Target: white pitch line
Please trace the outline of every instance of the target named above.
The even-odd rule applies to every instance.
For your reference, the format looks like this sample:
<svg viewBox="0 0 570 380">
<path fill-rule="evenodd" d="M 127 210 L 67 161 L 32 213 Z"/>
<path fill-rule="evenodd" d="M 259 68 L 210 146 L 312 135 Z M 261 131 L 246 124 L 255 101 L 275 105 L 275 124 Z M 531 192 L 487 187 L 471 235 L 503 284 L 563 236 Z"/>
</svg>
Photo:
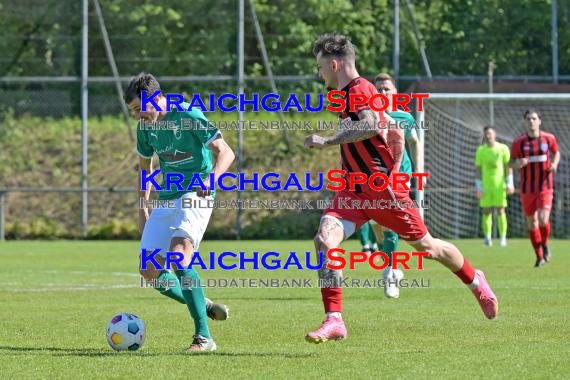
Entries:
<svg viewBox="0 0 570 380">
<path fill-rule="evenodd" d="M 39 274 L 43 273 L 44 274 L 56 274 L 58 275 L 62 274 L 91 275 L 102 275 L 123 276 L 136 277 L 140 277 L 140 274 L 131 272 L 100 272 L 78 271 L 73 271 L 51 270 L 38 270 L 27 269 L 23 270 L 19 270 L 18 272 L 30 273 Z"/>
<path fill-rule="evenodd" d="M 140 288 L 140 285 L 121 285 L 99 286 L 95 286 L 95 284 L 88 284 L 88 286 L 77 286 L 66 288 L 56 288 L 52 287 L 44 288 L 15 289 L 14 288 L 6 289 L 0 289 L 0 291 L 13 292 L 48 292 L 71 291 L 77 291 L 100 290 L 118 289 L 125 288 Z"/>
</svg>

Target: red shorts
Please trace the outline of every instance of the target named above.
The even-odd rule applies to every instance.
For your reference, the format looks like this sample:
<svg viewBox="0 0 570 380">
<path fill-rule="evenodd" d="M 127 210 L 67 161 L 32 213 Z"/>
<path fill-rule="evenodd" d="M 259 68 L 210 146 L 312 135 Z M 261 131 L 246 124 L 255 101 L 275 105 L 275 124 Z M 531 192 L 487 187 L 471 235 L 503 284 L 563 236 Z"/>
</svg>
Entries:
<svg viewBox="0 0 570 380">
<path fill-rule="evenodd" d="M 336 193 L 332 205 L 324 211 L 323 216 L 327 215 L 350 221 L 355 223 L 357 229 L 370 220 L 373 220 L 379 224 L 395 232 L 403 239 L 410 242 L 421 240 L 428 232 L 419 212 L 418 208 L 414 207 L 407 191 L 395 192 L 388 188 L 383 191 L 368 191 L 360 193 L 346 190 L 342 190 Z M 409 203 L 409 207 L 398 208 L 397 206 L 388 204 L 389 200 L 393 202 L 397 200 L 402 204 Z"/>
<path fill-rule="evenodd" d="M 554 195 L 552 191 L 545 191 L 547 192 L 533 193 L 522 193 L 520 197 L 522 208 L 526 216 L 532 216 L 539 209 L 544 209 L 549 211 L 552 209 L 553 195 Z"/>
</svg>

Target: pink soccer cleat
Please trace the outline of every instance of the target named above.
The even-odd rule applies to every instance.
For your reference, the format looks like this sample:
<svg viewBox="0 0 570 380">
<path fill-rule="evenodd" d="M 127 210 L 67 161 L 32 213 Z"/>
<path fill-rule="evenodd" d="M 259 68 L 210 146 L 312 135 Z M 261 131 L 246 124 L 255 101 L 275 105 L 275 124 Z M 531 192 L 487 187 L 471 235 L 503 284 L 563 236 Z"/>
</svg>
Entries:
<svg viewBox="0 0 570 380">
<path fill-rule="evenodd" d="M 477 288 L 471 290 L 479 303 L 482 310 L 485 315 L 488 319 L 493 319 L 497 316 L 498 312 L 498 303 L 497 299 L 495 295 L 491 289 L 487 281 L 483 272 L 477 269 L 475 276 L 479 280 L 479 284 Z"/>
<path fill-rule="evenodd" d="M 342 319 L 337 317 L 328 317 L 321 325 L 316 331 L 311 332 L 306 335 L 305 340 L 311 343 L 320 343 L 325 342 L 331 340 L 344 340 L 347 336 L 347 330 L 344 323 Z"/>
</svg>

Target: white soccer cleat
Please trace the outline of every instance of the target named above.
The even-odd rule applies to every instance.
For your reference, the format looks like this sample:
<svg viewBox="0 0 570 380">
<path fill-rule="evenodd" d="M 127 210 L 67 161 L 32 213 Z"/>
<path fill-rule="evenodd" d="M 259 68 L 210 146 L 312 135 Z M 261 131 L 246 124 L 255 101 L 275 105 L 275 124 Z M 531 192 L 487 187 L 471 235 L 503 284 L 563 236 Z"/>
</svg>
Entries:
<svg viewBox="0 0 570 380">
<path fill-rule="evenodd" d="M 506 237 L 501 237 L 500 242 L 500 246 L 502 247 L 506 247 L 507 245 L 507 241 Z"/>
<path fill-rule="evenodd" d="M 484 245 L 486 246 L 490 246 L 488 247 L 492 246 L 492 239 L 489 237 L 485 237 L 484 241 Z"/>
<path fill-rule="evenodd" d="M 210 319 L 215 320 L 227 320 L 229 317 L 229 309 L 226 305 L 222 304 L 215 304 L 211 299 L 206 298 L 206 309 L 207 315 Z"/>
<path fill-rule="evenodd" d="M 400 291 L 396 281 L 398 282 L 404 278 L 404 275 L 402 271 L 398 269 L 394 270 L 390 268 L 385 268 L 383 275 L 385 282 L 385 286 L 384 291 L 386 298 L 399 298 Z"/>
</svg>

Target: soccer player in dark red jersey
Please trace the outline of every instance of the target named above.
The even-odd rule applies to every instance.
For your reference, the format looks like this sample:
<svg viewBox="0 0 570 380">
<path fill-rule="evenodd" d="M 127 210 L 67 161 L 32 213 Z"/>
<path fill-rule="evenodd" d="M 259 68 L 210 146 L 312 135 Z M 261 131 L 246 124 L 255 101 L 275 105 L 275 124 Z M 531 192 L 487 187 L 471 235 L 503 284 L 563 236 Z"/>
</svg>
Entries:
<svg viewBox="0 0 570 380">
<path fill-rule="evenodd" d="M 550 224 L 549 220 L 554 194 L 554 174 L 560 161 L 560 154 L 556 138 L 551 134 L 540 130 L 542 116 L 540 112 L 530 108 L 524 114 L 524 118 L 528 126 L 527 132 L 515 139 L 512 145 L 510 167 L 520 169 L 520 198 L 523 211 L 526 217 L 529 236 L 536 255 L 535 267 L 541 267 L 552 258 L 548 244 L 550 232 Z"/>
<path fill-rule="evenodd" d="M 336 193 L 332 207 L 324 211 L 315 241 L 317 252 L 324 252 L 322 268 L 319 272 L 319 278 L 333 282 L 338 287 L 322 287 L 321 292 L 326 316 L 325 320 L 317 330 L 307 334 L 306 341 L 316 343 L 347 338 L 347 332 L 342 316 L 342 289 L 338 284 L 343 271 L 327 268 L 328 260 L 326 252 L 337 247 L 363 224 L 371 220 L 392 230 L 414 247 L 418 251 L 427 251 L 430 258 L 440 262 L 458 276 L 461 281 L 470 287 L 487 318 L 494 319 L 498 311 L 498 302 L 487 282 L 482 271 L 474 269 L 453 244 L 432 237 L 427 230 L 417 208 L 387 208 L 365 209 L 348 208 L 340 206 L 339 197 L 362 202 L 382 200 L 396 201 L 409 200 L 409 191 L 393 187 L 393 174 L 398 172 L 404 149 L 404 133 L 391 122 L 391 129 L 383 128 L 381 122 L 387 119 L 386 115 L 373 110 L 368 104 L 359 105 L 351 112 L 348 94 L 363 94 L 369 98 L 378 92 L 373 84 L 359 75 L 356 69 L 354 47 L 347 37 L 337 34 L 327 34 L 318 38 L 312 48 L 317 60 L 319 72 L 327 87 L 346 91 L 347 108 L 338 116 L 345 126 L 335 136 L 325 137 L 313 134 L 306 137 L 305 146 L 312 148 L 323 148 L 339 146 L 343 169 L 348 173 L 363 173 L 369 176 L 375 173 L 385 173 L 390 179 L 390 185 L 384 191 L 376 191 L 366 184 L 356 185 L 353 192 L 348 187 Z M 360 128 L 351 128 L 358 122 L 378 127 Z M 377 107 L 383 106 L 379 100 Z"/>
</svg>

